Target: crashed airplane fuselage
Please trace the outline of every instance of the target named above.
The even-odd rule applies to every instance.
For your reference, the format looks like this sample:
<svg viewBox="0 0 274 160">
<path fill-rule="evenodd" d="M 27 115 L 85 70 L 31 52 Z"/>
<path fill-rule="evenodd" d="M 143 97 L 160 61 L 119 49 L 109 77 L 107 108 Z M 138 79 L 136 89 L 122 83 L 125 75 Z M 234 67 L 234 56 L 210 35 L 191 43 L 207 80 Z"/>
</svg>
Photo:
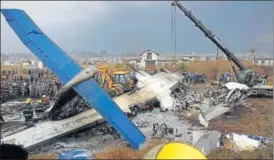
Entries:
<svg viewBox="0 0 274 160">
<path fill-rule="evenodd" d="M 50 116 L 46 119 L 36 123 L 23 130 L 19 131 L 14 128 L 14 133 L 8 134 L 9 135 L 4 134 L 2 129 L 1 132 L 2 137 L 1 139 L 1 143 L 8 143 L 19 144 L 23 146 L 27 149 L 33 149 L 36 145 L 41 145 L 50 141 L 86 127 L 92 126 L 96 126 L 99 122 L 103 121 L 103 117 L 94 110 L 90 108 L 76 115 L 66 118 L 59 120 L 57 120 Z M 174 101 L 171 96 L 171 91 L 180 86 L 180 84 L 176 78 L 172 77 L 170 73 L 161 72 L 152 76 L 148 75 L 145 76 L 141 75 L 136 76 L 138 80 L 137 89 L 133 92 L 124 94 L 120 96 L 113 98 L 114 102 L 119 106 L 124 113 L 131 114 L 134 107 L 137 107 L 138 104 L 146 104 L 157 99 L 160 103 L 160 107 L 163 109 L 167 109 L 171 108 L 174 103 Z M 72 90 L 74 89 L 69 89 L 61 95 L 56 101 L 46 112 L 46 114 L 51 115 L 55 115 L 54 113 L 63 108 L 73 99 L 77 96 L 77 93 Z M 171 101 L 163 101 L 167 99 Z M 75 106 L 68 106 L 71 107 L 77 107 Z M 60 90 L 64 91 L 63 89 Z"/>
</svg>

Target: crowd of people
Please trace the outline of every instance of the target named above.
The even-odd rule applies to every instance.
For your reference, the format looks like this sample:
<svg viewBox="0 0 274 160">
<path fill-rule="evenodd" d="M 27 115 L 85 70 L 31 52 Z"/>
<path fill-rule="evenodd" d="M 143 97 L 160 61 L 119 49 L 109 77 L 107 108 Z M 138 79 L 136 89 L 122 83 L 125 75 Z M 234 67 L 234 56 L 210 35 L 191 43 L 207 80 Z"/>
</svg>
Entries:
<svg viewBox="0 0 274 160">
<path fill-rule="evenodd" d="M 223 83 L 227 82 L 234 81 L 234 77 L 231 77 L 233 76 L 229 73 L 221 73 L 219 77 L 219 82 L 225 82 Z"/>
<path fill-rule="evenodd" d="M 256 75 L 258 76 L 258 82 L 262 84 L 266 85 L 268 81 L 268 74 L 266 73 L 262 73 L 264 74 L 260 74 Z"/>
<path fill-rule="evenodd" d="M 55 93 L 60 89 L 61 85 L 60 81 L 56 78 L 49 72 L 42 70 L 35 70 L 33 71 L 28 71 L 28 73 L 24 75 L 19 75 L 17 71 L 12 71 L 4 72 L 4 70 L 1 74 L 1 99 L 2 103 L 10 99 L 12 99 L 22 97 L 29 97 L 38 98 L 44 96 L 42 95 L 46 95 L 51 98 L 54 97 Z"/>
<path fill-rule="evenodd" d="M 206 73 L 195 73 L 185 72 L 183 73 L 184 79 L 183 77 L 183 82 L 187 83 L 196 84 L 202 83 L 206 83 L 207 78 L 205 74 Z"/>
<path fill-rule="evenodd" d="M 233 81 L 237 81 L 235 76 L 231 76 L 233 75 L 229 73 L 224 73 L 220 74 L 219 78 L 219 82 L 223 82 L 224 83 Z M 265 72 L 264 74 L 257 74 L 257 77 L 258 83 L 265 84 L 267 83 L 268 76 Z"/>
</svg>

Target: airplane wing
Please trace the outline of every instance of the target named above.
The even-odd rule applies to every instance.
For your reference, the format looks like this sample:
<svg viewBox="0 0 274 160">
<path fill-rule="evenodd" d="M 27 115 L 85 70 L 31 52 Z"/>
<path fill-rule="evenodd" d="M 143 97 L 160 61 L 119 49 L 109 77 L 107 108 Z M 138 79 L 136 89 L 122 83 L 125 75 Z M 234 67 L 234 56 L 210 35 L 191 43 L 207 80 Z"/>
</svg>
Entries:
<svg viewBox="0 0 274 160">
<path fill-rule="evenodd" d="M 1 9 L 1 11 L 10 26 L 19 38 L 27 48 L 31 51 L 60 79 L 63 84 L 67 83 L 81 71 L 81 67 L 68 55 L 63 51 L 42 32 L 32 20 L 23 10 L 13 9 Z M 145 142 L 145 137 L 140 131 L 127 117 L 111 98 L 104 91 L 94 80 L 87 80 L 72 87 L 85 101 L 86 101 L 120 134 L 127 140 L 134 149 L 139 149 L 141 144 Z"/>
</svg>

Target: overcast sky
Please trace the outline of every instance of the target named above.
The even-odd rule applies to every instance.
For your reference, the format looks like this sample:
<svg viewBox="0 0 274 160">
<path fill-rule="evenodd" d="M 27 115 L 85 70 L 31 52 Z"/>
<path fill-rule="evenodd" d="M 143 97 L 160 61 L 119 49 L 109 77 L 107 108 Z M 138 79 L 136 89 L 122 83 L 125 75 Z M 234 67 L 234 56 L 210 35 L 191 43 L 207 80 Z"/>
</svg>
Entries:
<svg viewBox="0 0 274 160">
<path fill-rule="evenodd" d="M 152 49 L 160 53 L 172 53 L 171 34 L 171 7 L 170 2 L 160 1 L 152 2 L 140 1 L 130 2 L 120 1 L 112 2 L 102 1 L 98 2 L 94 1 L 86 1 L 82 2 L 72 1 L 61 1 L 57 2 L 49 1 L 34 2 L 18 1 L 1 1 L 1 8 L 19 8 L 25 10 L 39 27 L 46 34 L 63 49 L 67 51 L 78 52 L 87 51 L 99 53 L 103 50 L 111 54 L 116 54 L 128 52 L 141 52 L 147 49 Z M 258 52 L 266 52 L 273 53 L 273 1 L 253 2 L 244 1 L 240 2 L 232 1 L 220 2 L 216 1 L 206 2 L 187 2 L 183 1 L 182 3 L 186 8 L 190 9 L 195 16 L 202 21 L 207 28 L 213 31 L 230 50 L 234 52 L 247 52 L 249 47 L 255 47 Z M 215 45 L 207 39 L 198 28 L 194 27 L 192 22 L 177 9 L 176 17 L 177 29 L 177 52 L 215 53 L 216 49 Z M 29 50 L 20 42 L 1 14 L 1 53 L 29 52 Z"/>
</svg>

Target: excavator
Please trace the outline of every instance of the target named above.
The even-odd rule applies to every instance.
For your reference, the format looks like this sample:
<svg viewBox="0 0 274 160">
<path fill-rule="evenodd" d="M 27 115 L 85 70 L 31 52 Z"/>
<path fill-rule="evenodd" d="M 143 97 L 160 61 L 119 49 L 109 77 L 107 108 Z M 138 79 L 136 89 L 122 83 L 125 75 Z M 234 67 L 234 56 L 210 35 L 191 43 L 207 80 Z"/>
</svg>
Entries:
<svg viewBox="0 0 274 160">
<path fill-rule="evenodd" d="M 130 74 L 130 72 L 124 70 L 120 70 L 112 71 L 106 66 L 100 65 L 102 66 L 98 66 L 99 70 L 99 72 L 95 75 L 95 79 L 106 92 L 112 97 L 120 95 L 133 89 L 135 85 L 132 77 Z"/>
<path fill-rule="evenodd" d="M 243 84 L 249 87 L 252 89 L 251 96 L 266 97 L 273 97 L 273 88 L 272 86 L 264 85 L 260 84 L 258 77 L 255 71 L 252 70 L 245 67 L 236 57 L 229 49 L 222 44 L 221 45 L 220 39 L 216 36 L 202 24 L 202 22 L 195 17 L 191 12 L 191 11 L 186 9 L 183 5 L 179 3 L 180 2 L 176 0 L 172 2 L 172 6 L 179 8 L 184 14 L 187 17 L 194 23 L 196 27 L 197 27 L 204 33 L 206 37 L 214 43 L 226 56 L 230 62 L 232 66 L 232 68 L 235 74 L 238 83 Z M 232 64 L 232 61 L 238 68 L 238 73 Z"/>
</svg>

